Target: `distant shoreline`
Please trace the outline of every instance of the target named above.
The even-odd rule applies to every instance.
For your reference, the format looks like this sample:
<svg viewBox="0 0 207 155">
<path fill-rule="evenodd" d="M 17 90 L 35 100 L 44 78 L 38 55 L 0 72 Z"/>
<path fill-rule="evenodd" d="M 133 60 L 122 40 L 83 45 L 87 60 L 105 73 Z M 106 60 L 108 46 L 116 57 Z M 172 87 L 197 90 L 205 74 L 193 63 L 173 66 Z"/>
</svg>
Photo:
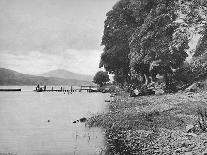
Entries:
<svg viewBox="0 0 207 155">
<path fill-rule="evenodd" d="M 11 86 L 15 85 L 16 86 L 33 85 L 38 85 L 36 84 L 45 85 L 52 85 L 56 86 L 61 85 L 68 85 L 72 86 L 83 85 L 92 85 L 94 84 L 90 81 L 86 81 L 82 80 L 65 78 L 53 77 L 48 77 L 31 75 L 19 73 L 15 71 L 3 68 L 0 68 L 0 86 Z"/>
</svg>

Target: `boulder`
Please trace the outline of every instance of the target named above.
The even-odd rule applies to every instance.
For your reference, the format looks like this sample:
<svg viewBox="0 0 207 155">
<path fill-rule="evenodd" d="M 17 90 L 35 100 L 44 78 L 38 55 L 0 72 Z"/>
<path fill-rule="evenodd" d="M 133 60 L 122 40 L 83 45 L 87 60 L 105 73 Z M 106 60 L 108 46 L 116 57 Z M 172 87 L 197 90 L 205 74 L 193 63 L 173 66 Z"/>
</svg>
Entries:
<svg viewBox="0 0 207 155">
<path fill-rule="evenodd" d="M 88 119 L 84 117 L 80 119 L 80 122 L 86 122 L 87 120 Z"/>
<path fill-rule="evenodd" d="M 163 89 L 159 89 L 155 91 L 156 96 L 157 95 L 161 95 L 165 93 Z"/>
<path fill-rule="evenodd" d="M 77 121 L 73 121 L 72 123 L 76 123 L 80 121 L 78 119 Z"/>
<path fill-rule="evenodd" d="M 188 124 L 186 127 L 186 131 L 187 133 L 194 132 L 195 128 L 195 126 L 191 124 Z"/>
<path fill-rule="evenodd" d="M 151 95 L 155 95 L 155 91 L 152 89 L 144 89 L 146 90 L 137 91 L 139 90 L 134 90 L 130 93 L 130 97 L 144 96 Z"/>
</svg>

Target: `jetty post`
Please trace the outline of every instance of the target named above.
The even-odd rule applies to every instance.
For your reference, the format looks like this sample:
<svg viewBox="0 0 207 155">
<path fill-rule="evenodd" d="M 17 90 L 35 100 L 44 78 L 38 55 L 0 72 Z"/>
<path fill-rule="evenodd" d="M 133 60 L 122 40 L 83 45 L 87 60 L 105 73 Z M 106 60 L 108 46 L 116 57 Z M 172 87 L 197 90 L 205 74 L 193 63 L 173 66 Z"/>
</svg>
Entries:
<svg viewBox="0 0 207 155">
<path fill-rule="evenodd" d="M 88 92 L 92 92 L 92 89 L 90 85 L 89 88 Z"/>
</svg>

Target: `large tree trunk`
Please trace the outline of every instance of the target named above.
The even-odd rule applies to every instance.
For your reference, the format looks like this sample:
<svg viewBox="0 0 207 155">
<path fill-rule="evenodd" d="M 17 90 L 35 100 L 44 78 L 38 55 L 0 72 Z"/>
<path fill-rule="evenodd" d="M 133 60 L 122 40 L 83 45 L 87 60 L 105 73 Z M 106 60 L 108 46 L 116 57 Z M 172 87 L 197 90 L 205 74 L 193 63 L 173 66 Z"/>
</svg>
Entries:
<svg viewBox="0 0 207 155">
<path fill-rule="evenodd" d="M 170 73 L 170 76 L 168 73 L 164 74 L 165 84 L 166 82 L 165 91 L 169 93 L 170 92 L 177 92 L 178 90 L 175 84 L 172 83 L 172 78 Z"/>
<path fill-rule="evenodd" d="M 169 78 L 167 73 L 165 73 L 164 76 L 165 83 L 166 87 L 166 89 L 169 89 L 169 85 L 170 83 Z"/>
</svg>

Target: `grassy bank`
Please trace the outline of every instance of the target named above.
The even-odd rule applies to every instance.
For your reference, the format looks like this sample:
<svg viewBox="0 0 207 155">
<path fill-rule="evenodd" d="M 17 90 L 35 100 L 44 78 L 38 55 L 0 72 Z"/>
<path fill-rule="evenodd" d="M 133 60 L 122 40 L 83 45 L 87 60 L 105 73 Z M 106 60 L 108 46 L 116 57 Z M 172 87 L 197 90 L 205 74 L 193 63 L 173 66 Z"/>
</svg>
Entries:
<svg viewBox="0 0 207 155">
<path fill-rule="evenodd" d="M 205 152 L 207 148 L 207 136 L 205 128 L 207 128 L 206 121 L 207 115 L 206 111 L 207 107 L 207 92 L 197 93 L 183 93 L 160 95 L 148 96 L 133 98 L 128 97 L 129 94 L 122 92 L 111 98 L 111 102 L 109 104 L 109 111 L 108 113 L 96 115 L 90 118 L 87 124 L 90 127 L 100 127 L 105 129 L 105 137 L 106 147 L 105 154 L 177 154 L 201 154 Z"/>
</svg>

